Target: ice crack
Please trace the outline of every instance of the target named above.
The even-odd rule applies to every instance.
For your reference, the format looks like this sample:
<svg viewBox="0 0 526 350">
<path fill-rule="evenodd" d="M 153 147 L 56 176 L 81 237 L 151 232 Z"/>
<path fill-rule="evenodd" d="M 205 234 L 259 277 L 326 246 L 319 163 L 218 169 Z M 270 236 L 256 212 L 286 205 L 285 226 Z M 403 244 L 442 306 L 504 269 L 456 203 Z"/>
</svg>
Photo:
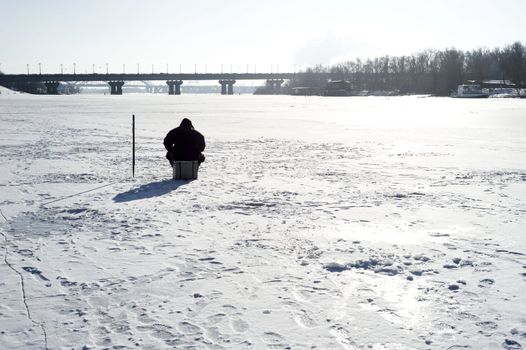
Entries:
<svg viewBox="0 0 526 350">
<path fill-rule="evenodd" d="M 20 271 L 19 271 L 9 262 L 8 257 L 8 248 L 9 240 L 7 235 L 0 230 L 0 234 L 3 236 L 5 244 L 4 245 L 4 261 L 7 266 L 19 277 L 22 294 L 22 299 L 26 312 L 27 318 L 35 325 L 41 328 L 44 338 L 44 344 L 45 350 L 48 350 L 48 346 L 47 333 L 45 329 L 44 324 L 33 319 L 31 315 L 30 309 L 27 303 L 27 299 L 25 287 L 25 283 L 24 278 Z M 8 220 L 3 213 L 0 208 L 0 213 L 3 219 L 9 224 Z"/>
</svg>

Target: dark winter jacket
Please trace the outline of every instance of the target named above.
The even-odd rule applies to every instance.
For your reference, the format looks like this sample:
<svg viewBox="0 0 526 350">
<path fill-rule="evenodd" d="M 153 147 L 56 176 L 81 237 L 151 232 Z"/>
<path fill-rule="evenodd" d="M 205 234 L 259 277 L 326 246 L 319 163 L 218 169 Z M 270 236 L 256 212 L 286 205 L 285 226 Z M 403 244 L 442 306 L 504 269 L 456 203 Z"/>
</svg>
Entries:
<svg viewBox="0 0 526 350">
<path fill-rule="evenodd" d="M 173 160 L 188 161 L 199 160 L 201 153 L 205 148 L 205 140 L 203 135 L 194 129 L 191 123 L 186 123 L 182 122 L 180 126 L 170 131 L 166 136 L 164 140 L 164 145 L 168 152 L 173 156 Z"/>
</svg>

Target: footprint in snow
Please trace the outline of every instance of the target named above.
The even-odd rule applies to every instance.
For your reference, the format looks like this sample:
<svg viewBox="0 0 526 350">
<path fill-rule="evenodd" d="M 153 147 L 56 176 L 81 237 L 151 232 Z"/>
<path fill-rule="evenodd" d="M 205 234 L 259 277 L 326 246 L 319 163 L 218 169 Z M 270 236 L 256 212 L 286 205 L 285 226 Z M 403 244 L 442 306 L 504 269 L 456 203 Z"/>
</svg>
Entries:
<svg viewBox="0 0 526 350">
<path fill-rule="evenodd" d="M 247 331 L 249 328 L 249 324 L 245 321 L 240 319 L 236 319 L 231 322 L 231 326 L 234 331 L 241 333 Z"/>
<path fill-rule="evenodd" d="M 151 331 L 152 336 L 155 338 L 163 340 L 167 340 L 172 339 L 177 335 L 167 329 L 171 328 L 170 327 L 162 325 L 160 326 L 162 327 L 156 327 L 155 325 Z"/>
<path fill-rule="evenodd" d="M 522 348 L 521 344 L 513 340 L 509 339 L 505 339 L 505 340 L 502 344 L 502 348 L 508 350 L 518 350 L 522 349 Z"/>
<path fill-rule="evenodd" d="M 295 316 L 294 319 L 297 324 L 304 329 L 309 328 L 315 327 L 317 324 L 313 318 L 304 310 L 301 310 L 301 313 Z"/>
<path fill-rule="evenodd" d="M 73 282 L 68 280 L 68 279 L 64 277 L 59 276 L 56 278 L 60 283 L 61 285 L 65 287 L 69 287 L 76 286 L 77 284 L 77 282 Z"/>
<path fill-rule="evenodd" d="M 482 287 L 487 287 L 492 285 L 496 282 L 493 279 L 487 278 L 479 281 L 479 285 L 477 286 L 484 288 Z"/>
<path fill-rule="evenodd" d="M 494 330 L 498 328 L 498 326 L 495 322 L 489 321 L 482 321 L 475 324 L 479 327 L 480 327 L 485 330 Z"/>
<path fill-rule="evenodd" d="M 189 334 L 201 334 L 202 332 L 201 328 L 200 327 L 185 321 L 186 322 L 181 322 L 178 324 L 178 328 L 182 333 Z"/>
<path fill-rule="evenodd" d="M 265 342 L 271 344 L 275 344 L 280 343 L 284 340 L 283 336 L 277 333 L 273 332 L 265 332 L 262 337 Z"/>
<path fill-rule="evenodd" d="M 34 267 L 22 267 L 22 269 L 36 276 L 45 281 L 49 281 L 49 279 L 44 276 L 42 272 L 38 269 Z"/>
<path fill-rule="evenodd" d="M 219 331 L 218 327 L 211 327 L 206 329 L 206 336 L 216 342 L 228 342 L 229 340 Z"/>
<path fill-rule="evenodd" d="M 226 314 L 222 313 L 217 313 L 213 315 L 207 317 L 207 323 L 211 324 L 215 324 L 219 323 L 226 318 Z"/>
</svg>

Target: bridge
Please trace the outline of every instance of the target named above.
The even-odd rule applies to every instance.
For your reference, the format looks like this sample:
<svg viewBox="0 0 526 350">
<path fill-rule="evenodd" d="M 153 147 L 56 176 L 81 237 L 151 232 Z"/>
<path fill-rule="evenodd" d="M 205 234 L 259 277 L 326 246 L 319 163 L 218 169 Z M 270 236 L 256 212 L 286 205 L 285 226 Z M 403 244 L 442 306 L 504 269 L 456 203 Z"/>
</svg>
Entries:
<svg viewBox="0 0 526 350">
<path fill-rule="evenodd" d="M 230 95 L 234 94 L 233 87 L 237 80 L 266 80 L 268 85 L 272 86 L 275 91 L 279 91 L 284 80 L 297 78 L 305 73 L 195 73 L 193 74 L 189 73 L 169 74 L 171 73 L 133 74 L 122 73 L 120 74 L 111 73 L 103 74 L 94 73 L 92 74 L 4 74 L 0 75 L 0 85 L 8 85 L 14 83 L 44 83 L 47 94 L 58 95 L 58 87 L 61 82 L 106 82 L 109 86 L 111 95 L 122 95 L 122 88 L 126 82 L 133 81 L 165 81 L 168 86 L 168 95 L 181 95 L 181 86 L 184 81 L 201 80 L 217 80 L 221 87 L 221 94 L 226 95 Z"/>
</svg>

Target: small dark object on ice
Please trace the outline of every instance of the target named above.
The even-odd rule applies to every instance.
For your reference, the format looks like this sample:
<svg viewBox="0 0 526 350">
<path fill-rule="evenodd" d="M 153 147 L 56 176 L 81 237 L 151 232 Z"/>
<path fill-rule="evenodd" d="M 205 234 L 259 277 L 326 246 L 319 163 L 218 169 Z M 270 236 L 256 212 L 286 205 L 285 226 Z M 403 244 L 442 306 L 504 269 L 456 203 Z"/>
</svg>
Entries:
<svg viewBox="0 0 526 350">
<path fill-rule="evenodd" d="M 506 349 L 507 350 L 517 350 L 522 349 L 522 346 L 517 342 L 513 340 L 508 339 L 504 339 L 506 340 L 502 343 L 502 348 Z"/>
<path fill-rule="evenodd" d="M 455 291 L 459 289 L 460 288 L 459 286 L 455 284 L 452 284 L 448 286 L 448 289 L 452 291 Z"/>
</svg>

